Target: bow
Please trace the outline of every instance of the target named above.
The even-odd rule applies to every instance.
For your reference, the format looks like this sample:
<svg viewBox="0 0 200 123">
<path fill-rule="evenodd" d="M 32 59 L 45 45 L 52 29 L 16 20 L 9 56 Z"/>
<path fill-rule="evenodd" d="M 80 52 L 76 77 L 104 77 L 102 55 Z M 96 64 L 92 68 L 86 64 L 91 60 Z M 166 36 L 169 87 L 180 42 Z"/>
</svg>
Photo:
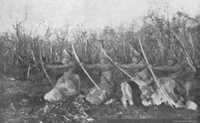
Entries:
<svg viewBox="0 0 200 123">
<path fill-rule="evenodd" d="M 83 66 L 81 66 L 81 67 L 86 74 L 96 87 L 101 91 L 101 90 L 98 86 L 90 76 L 87 72 Z M 73 43 L 71 43 L 72 49 L 75 57 L 78 62 L 79 64 L 80 62 L 80 61 L 76 53 Z"/>
</svg>

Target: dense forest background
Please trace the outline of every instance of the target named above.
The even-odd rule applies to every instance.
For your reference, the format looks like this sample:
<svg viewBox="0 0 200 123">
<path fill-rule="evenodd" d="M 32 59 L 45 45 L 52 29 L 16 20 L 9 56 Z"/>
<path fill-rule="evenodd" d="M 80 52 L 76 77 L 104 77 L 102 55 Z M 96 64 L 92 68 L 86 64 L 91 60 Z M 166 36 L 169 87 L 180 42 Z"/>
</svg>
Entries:
<svg viewBox="0 0 200 123">
<path fill-rule="evenodd" d="M 26 23 L 27 16 L 21 21 L 12 25 L 15 30 L 15 33 L 4 33 L 0 35 L 0 73 L 3 75 L 13 75 L 22 78 L 40 79 L 44 76 L 41 64 L 45 61 L 41 60 L 45 57 L 48 58 L 46 62 L 59 61 L 62 59 L 62 50 L 65 49 L 69 52 L 72 52 L 70 43 L 75 41 L 75 47 L 78 55 L 83 62 L 92 63 L 97 63 L 101 44 L 102 44 L 112 58 L 116 61 L 125 63 L 130 61 L 130 49 L 133 48 L 140 52 L 141 50 L 138 41 L 140 37 L 148 59 L 153 66 L 166 65 L 167 63 L 167 59 L 177 58 L 181 64 L 187 57 L 190 62 L 191 66 L 197 67 L 199 63 L 200 57 L 199 49 L 200 47 L 200 15 L 193 18 L 182 12 L 177 12 L 173 17 L 171 21 L 167 18 L 155 12 L 151 12 L 142 19 L 143 26 L 137 32 L 136 30 L 138 23 L 135 21 L 128 26 L 122 25 L 115 27 L 106 26 L 103 30 L 94 31 L 90 30 L 85 30 L 83 26 L 78 25 L 76 28 L 70 29 L 71 25 L 67 23 L 63 30 L 56 31 L 52 30 L 50 26 L 46 31 L 45 35 L 42 36 L 37 34 L 37 31 L 29 31 L 24 28 L 23 24 Z"/>
</svg>

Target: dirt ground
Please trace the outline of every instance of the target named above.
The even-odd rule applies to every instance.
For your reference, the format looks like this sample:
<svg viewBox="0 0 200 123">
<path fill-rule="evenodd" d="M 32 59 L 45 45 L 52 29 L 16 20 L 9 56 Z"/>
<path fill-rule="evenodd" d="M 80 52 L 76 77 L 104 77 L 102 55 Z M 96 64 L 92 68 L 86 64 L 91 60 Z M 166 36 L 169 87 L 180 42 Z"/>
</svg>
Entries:
<svg viewBox="0 0 200 123">
<path fill-rule="evenodd" d="M 186 123 L 189 122 L 193 122 L 197 123 L 199 115 L 196 111 L 179 108 L 171 108 L 170 106 L 164 105 L 159 106 L 155 107 L 151 106 L 141 109 L 133 107 L 124 108 L 121 102 L 116 102 L 108 106 L 104 105 L 96 106 L 83 101 L 80 99 L 73 97 L 67 99 L 63 101 L 48 103 L 43 98 L 46 93 L 52 89 L 52 85 L 45 79 L 40 82 L 36 82 L 28 80 L 24 81 L 18 81 L 12 78 L 6 77 L 2 77 L 0 83 L 1 90 L 0 91 L 0 122 L 3 123 L 57 123 L 80 122 L 92 122 L 90 123 L 99 122 L 135 122 L 160 122 L 158 123 L 167 122 L 182 122 Z M 86 82 L 82 82 L 82 90 L 86 91 L 90 88 Z"/>
</svg>

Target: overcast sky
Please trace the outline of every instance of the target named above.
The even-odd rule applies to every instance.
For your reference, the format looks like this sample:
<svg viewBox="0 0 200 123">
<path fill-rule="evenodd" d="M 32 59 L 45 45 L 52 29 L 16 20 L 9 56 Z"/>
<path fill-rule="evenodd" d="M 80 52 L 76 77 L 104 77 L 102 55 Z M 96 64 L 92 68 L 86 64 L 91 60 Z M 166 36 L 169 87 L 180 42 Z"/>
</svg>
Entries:
<svg viewBox="0 0 200 123">
<path fill-rule="evenodd" d="M 1 4 L 0 5 L 0 25 L 1 27 L 0 32 L 13 31 L 12 24 L 16 22 L 16 20 L 20 21 L 23 20 L 26 10 L 28 14 L 28 18 L 25 23 L 26 29 L 35 29 L 41 24 L 37 31 L 41 33 L 49 24 L 52 28 L 62 29 L 66 23 L 73 24 L 81 24 L 85 27 L 90 29 L 101 28 L 105 26 L 105 25 L 116 26 L 120 25 L 122 23 L 126 23 L 126 24 L 130 23 L 134 19 L 140 20 L 147 12 L 151 7 L 151 9 L 160 8 L 161 13 L 166 14 L 162 10 L 166 8 L 166 5 L 170 5 L 168 9 L 171 16 L 177 11 L 182 11 L 194 17 L 196 14 L 200 14 L 200 0 L 0 0 Z"/>
</svg>

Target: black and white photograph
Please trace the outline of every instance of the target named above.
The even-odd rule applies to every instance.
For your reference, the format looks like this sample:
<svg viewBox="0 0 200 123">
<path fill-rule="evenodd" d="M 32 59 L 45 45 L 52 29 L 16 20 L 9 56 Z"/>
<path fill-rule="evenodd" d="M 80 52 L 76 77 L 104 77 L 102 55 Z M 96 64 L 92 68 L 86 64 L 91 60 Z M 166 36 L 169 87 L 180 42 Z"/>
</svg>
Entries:
<svg viewBox="0 0 200 123">
<path fill-rule="evenodd" d="M 199 123 L 200 119 L 200 0 L 0 0 L 0 113 L 0 123 Z"/>
</svg>

